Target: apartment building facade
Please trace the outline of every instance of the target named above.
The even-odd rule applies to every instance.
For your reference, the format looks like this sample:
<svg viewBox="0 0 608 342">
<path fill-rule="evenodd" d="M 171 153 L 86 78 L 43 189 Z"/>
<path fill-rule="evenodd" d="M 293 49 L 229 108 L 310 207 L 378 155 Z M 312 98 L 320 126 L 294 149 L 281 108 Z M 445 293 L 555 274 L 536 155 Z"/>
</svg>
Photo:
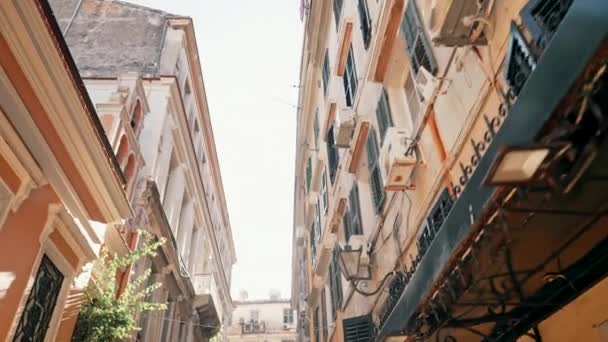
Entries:
<svg viewBox="0 0 608 342">
<path fill-rule="evenodd" d="M 271 298 L 262 300 L 234 300 L 235 307 L 233 312 L 230 326 L 226 328 L 224 333 L 228 342 L 266 341 L 269 342 L 295 342 L 297 337 L 296 332 L 296 323 L 295 310 L 291 309 L 290 299 Z"/>
<path fill-rule="evenodd" d="M 292 304 L 299 312 L 298 334 L 301 341 L 387 341 L 426 340 L 458 341 L 547 340 L 551 341 L 600 340 L 606 336 L 608 313 L 594 303 L 605 302 L 608 292 L 607 267 L 597 264 L 606 257 L 606 198 L 600 190 L 605 188 L 606 127 L 605 72 L 608 3 L 591 0 L 445 1 L 385 0 L 337 0 L 329 1 L 303 1 L 305 30 L 301 66 L 294 200 Z"/>
<path fill-rule="evenodd" d="M 0 316 L 0 341 L 69 341 L 73 326 L 67 318 L 71 316 L 90 277 L 90 267 L 97 258 L 106 235 L 116 225 L 120 225 L 131 216 L 131 210 L 123 189 L 126 184 L 121 168 L 104 133 L 102 126 L 47 2 L 25 0 L 0 2 Z"/>
<path fill-rule="evenodd" d="M 120 1 L 88 1 L 52 0 L 51 4 L 117 159 L 125 175 L 127 195 L 133 208 L 133 217 L 118 229 L 119 234 L 108 240 L 108 246 L 135 248 L 139 240 L 137 230 L 142 229 L 166 239 L 157 256 L 134 265 L 118 279 L 123 285 L 146 269 L 151 269 L 149 284 L 160 282 L 164 285 L 150 296 L 149 300 L 168 303 L 168 310 L 143 314 L 138 321 L 142 328 L 133 339 L 144 341 L 205 341 L 214 336 L 232 313 L 232 301 L 229 293 L 232 267 L 236 260 L 234 247 L 202 76 L 202 72 L 191 19 Z"/>
</svg>

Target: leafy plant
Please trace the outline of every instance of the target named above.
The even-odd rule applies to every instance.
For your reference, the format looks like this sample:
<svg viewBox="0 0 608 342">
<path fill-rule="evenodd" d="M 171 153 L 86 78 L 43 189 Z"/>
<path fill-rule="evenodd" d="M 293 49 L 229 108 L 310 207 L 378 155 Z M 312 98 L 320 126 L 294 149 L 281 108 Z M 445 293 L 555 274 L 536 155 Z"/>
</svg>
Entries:
<svg viewBox="0 0 608 342">
<path fill-rule="evenodd" d="M 92 278 L 84 293 L 84 300 L 81 307 L 72 341 L 104 342 L 127 338 L 138 330 L 136 318 L 139 313 L 149 311 L 166 310 L 166 304 L 147 302 L 148 296 L 161 286 L 161 282 L 142 287 L 147 281 L 151 273 L 150 269 L 146 270 L 126 286 L 123 292 L 117 296 L 117 285 L 116 276 L 118 271 L 123 271 L 133 263 L 145 257 L 156 257 L 156 251 L 165 241 L 164 237 L 154 242 L 148 232 L 138 231 L 143 240 L 139 248 L 123 256 L 111 255 L 105 247 L 101 250 L 101 255 L 93 269 Z"/>
</svg>

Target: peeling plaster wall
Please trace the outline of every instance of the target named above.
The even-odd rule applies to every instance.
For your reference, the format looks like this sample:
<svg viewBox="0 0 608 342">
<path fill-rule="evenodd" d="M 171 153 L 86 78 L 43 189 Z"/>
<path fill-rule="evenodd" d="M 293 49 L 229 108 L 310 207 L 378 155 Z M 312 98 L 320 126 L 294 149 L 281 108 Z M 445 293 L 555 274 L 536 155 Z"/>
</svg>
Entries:
<svg viewBox="0 0 608 342">
<path fill-rule="evenodd" d="M 159 68 L 159 57 L 163 44 L 167 19 L 172 15 L 161 11 L 146 8 L 120 1 L 96 0 L 83 0 L 73 21 L 65 34 L 65 38 L 82 77 L 114 77 L 119 74 L 127 72 L 136 72 L 143 76 L 157 76 Z M 61 28 L 65 30 L 80 0 L 49 0 Z"/>
</svg>

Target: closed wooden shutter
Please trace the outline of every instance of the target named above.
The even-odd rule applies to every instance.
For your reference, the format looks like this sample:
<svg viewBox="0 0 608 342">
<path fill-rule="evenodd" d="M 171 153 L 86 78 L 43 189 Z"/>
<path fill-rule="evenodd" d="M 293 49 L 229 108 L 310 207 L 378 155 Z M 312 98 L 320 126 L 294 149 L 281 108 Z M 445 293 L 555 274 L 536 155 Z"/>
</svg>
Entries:
<svg viewBox="0 0 608 342">
<path fill-rule="evenodd" d="M 365 316 L 360 316 L 347 319 L 346 318 L 343 322 L 344 338 L 345 342 L 368 342 L 373 341 L 375 337 L 374 334 L 375 328 L 372 321 L 371 316 L 367 315 Z"/>
<path fill-rule="evenodd" d="M 376 212 L 378 214 L 382 211 L 382 207 L 384 203 L 384 199 L 385 195 L 383 185 L 382 177 L 380 172 L 379 157 L 379 150 L 375 131 L 371 129 L 366 145 L 366 149 L 368 161 L 368 165 L 370 180 L 370 185 L 372 192 L 373 201 Z"/>
</svg>

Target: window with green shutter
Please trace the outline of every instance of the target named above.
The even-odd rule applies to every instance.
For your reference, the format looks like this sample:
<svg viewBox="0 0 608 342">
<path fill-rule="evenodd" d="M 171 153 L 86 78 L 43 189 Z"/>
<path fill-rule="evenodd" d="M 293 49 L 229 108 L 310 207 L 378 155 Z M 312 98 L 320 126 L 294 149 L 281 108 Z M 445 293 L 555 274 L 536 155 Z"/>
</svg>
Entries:
<svg viewBox="0 0 608 342">
<path fill-rule="evenodd" d="M 322 182 L 321 187 L 321 192 L 323 200 L 323 213 L 326 213 L 328 209 L 328 190 L 327 186 L 326 173 L 325 168 L 322 173 L 322 177 L 321 182 Z"/>
<path fill-rule="evenodd" d="M 335 18 L 336 28 L 338 29 L 340 24 L 340 20 L 342 8 L 343 0 L 333 0 L 333 9 Z"/>
<path fill-rule="evenodd" d="M 335 320 L 337 315 L 337 311 L 341 309 L 343 298 L 341 278 L 339 267 L 338 254 L 338 249 L 336 248 L 333 252 L 332 256 L 332 260 L 330 264 L 329 275 L 329 283 L 331 295 L 331 306 L 332 320 Z"/>
<path fill-rule="evenodd" d="M 380 214 L 384 203 L 385 193 L 380 169 L 379 156 L 379 149 L 375 130 L 370 130 L 370 131 L 366 145 L 366 150 L 368 166 L 373 203 L 376 210 L 376 214 Z"/>
<path fill-rule="evenodd" d="M 319 306 L 317 306 L 314 311 L 313 316 L 313 327 L 315 339 L 315 341 L 321 341 L 320 335 L 321 329 L 319 319 L 320 321 L 320 310 Z"/>
<path fill-rule="evenodd" d="M 329 339 L 328 332 L 328 325 L 326 307 L 326 293 L 325 288 L 322 289 L 321 298 L 321 317 L 322 321 L 321 324 L 324 338 L 327 340 Z"/>
<path fill-rule="evenodd" d="M 360 27 L 362 32 L 362 36 L 365 49 L 368 49 L 371 41 L 372 29 L 372 24 L 368 6 L 367 0 L 358 0 L 358 8 L 360 23 Z"/>
<path fill-rule="evenodd" d="M 358 187 L 355 183 L 349 194 L 349 201 L 347 209 L 344 215 L 344 224 L 345 240 L 347 243 L 352 235 L 359 235 L 363 234 L 361 222 L 360 209 Z"/>
<path fill-rule="evenodd" d="M 351 45 L 347 57 L 345 71 L 343 76 L 343 80 L 346 100 L 346 105 L 351 108 L 354 104 L 358 83 L 355 62 L 352 44 Z"/>
<path fill-rule="evenodd" d="M 383 143 L 388 129 L 390 127 L 393 125 L 391 111 L 389 102 L 388 95 L 384 88 L 380 96 L 376 111 L 376 115 L 378 124 L 378 129 L 380 136 L 381 143 Z"/>
<path fill-rule="evenodd" d="M 320 209 L 320 204 L 318 200 L 315 206 L 315 215 L 310 234 L 312 259 L 312 264 L 314 265 L 316 261 L 317 251 L 317 246 L 320 239 L 321 234 Z"/>
<path fill-rule="evenodd" d="M 432 52 L 431 46 L 424 32 L 424 28 L 421 21 L 414 1 L 409 1 L 407 7 L 401 26 L 401 28 L 405 36 L 407 49 L 414 72 L 417 74 L 420 68 L 423 67 L 427 69 L 430 73 L 435 74 L 437 70 L 437 65 Z"/>
<path fill-rule="evenodd" d="M 307 160 L 306 173 L 306 191 L 309 192 L 310 192 L 311 183 L 312 177 L 312 164 L 310 156 Z"/>
<path fill-rule="evenodd" d="M 328 161 L 330 181 L 334 184 L 336 176 L 340 157 L 338 152 L 338 148 L 335 143 L 334 126 L 333 124 L 328 130 L 326 138 L 327 142 L 327 147 Z"/>
<path fill-rule="evenodd" d="M 329 62 L 328 51 L 326 50 L 325 54 L 323 67 L 322 72 L 322 77 L 323 85 L 324 95 L 327 96 L 329 83 L 330 73 L 330 67 Z"/>
<path fill-rule="evenodd" d="M 314 140 L 314 145 L 317 149 L 318 147 L 318 140 L 320 127 L 319 126 L 319 112 L 318 107 L 317 110 L 315 112 L 314 122 L 313 126 Z"/>
</svg>

